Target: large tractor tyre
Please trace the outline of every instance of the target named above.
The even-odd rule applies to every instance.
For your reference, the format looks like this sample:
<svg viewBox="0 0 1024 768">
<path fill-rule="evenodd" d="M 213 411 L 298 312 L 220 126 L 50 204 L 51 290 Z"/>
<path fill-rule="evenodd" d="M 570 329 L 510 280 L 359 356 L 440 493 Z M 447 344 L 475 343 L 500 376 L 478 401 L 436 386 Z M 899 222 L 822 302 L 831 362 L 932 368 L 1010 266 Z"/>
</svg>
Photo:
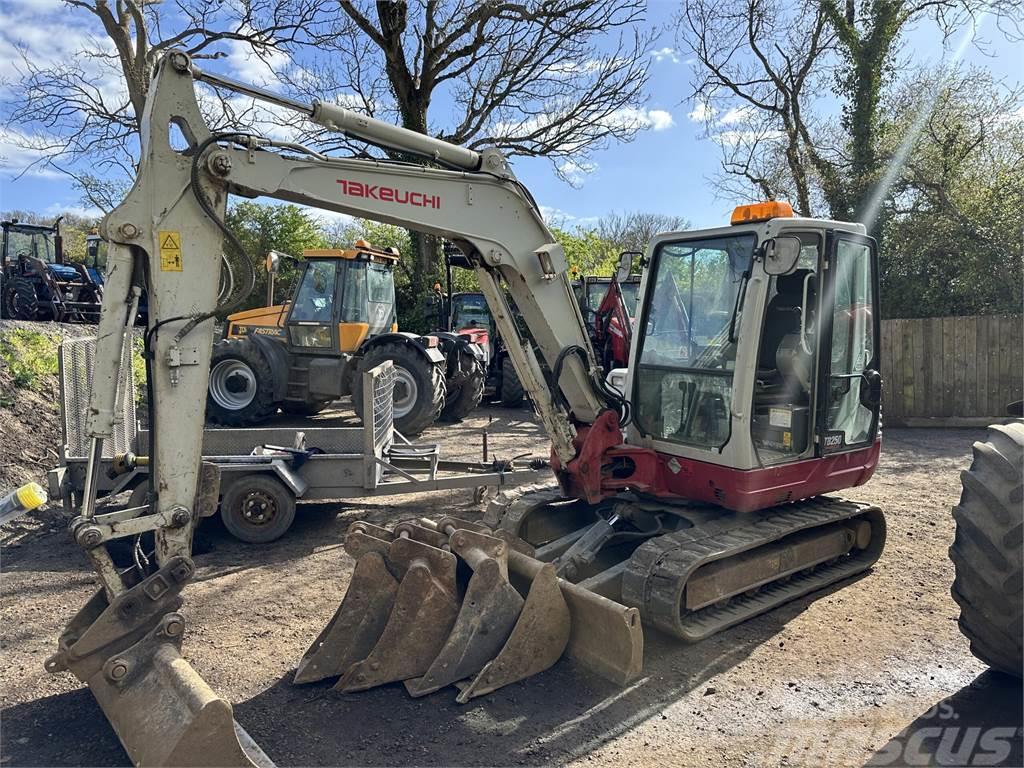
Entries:
<svg viewBox="0 0 1024 768">
<path fill-rule="evenodd" d="M 236 538 L 246 543 L 259 544 L 272 542 L 285 534 L 295 520 L 296 502 L 294 495 L 276 478 L 266 474 L 252 474 L 244 477 L 231 484 L 221 499 L 220 515 L 227 530 Z"/>
<path fill-rule="evenodd" d="M 40 302 L 33 282 L 21 277 L 15 277 L 5 284 L 3 295 L 3 300 L 6 316 L 12 319 L 25 320 L 36 320 L 39 316 Z"/>
<path fill-rule="evenodd" d="M 461 381 L 447 389 L 444 406 L 441 412 L 440 419 L 447 422 L 459 422 L 480 405 L 486 382 L 486 371 L 482 361 L 470 352 L 464 349 L 457 352 L 460 356 L 460 369 L 469 373 L 463 374 Z"/>
<path fill-rule="evenodd" d="M 282 411 L 287 414 L 307 417 L 317 415 L 332 404 L 332 400 L 323 401 L 317 400 L 308 400 L 304 402 L 292 401 L 283 401 L 280 406 Z"/>
<path fill-rule="evenodd" d="M 274 396 L 274 378 L 271 366 L 258 346 L 245 339 L 226 339 L 215 343 L 212 354 L 207 401 L 207 415 L 212 422 L 234 427 L 250 426 L 266 419 L 276 412 L 277 406 Z"/>
<path fill-rule="evenodd" d="M 990 426 L 986 442 L 975 442 L 973 448 L 974 457 L 970 469 L 960 473 L 963 489 L 959 505 L 952 509 L 957 532 L 949 553 L 955 568 L 955 577 L 951 592 L 961 611 L 959 625 L 974 655 L 994 669 L 1019 677 L 1022 673 L 1022 534 L 1024 522 L 1024 421 L 1004 426 Z"/>
<path fill-rule="evenodd" d="M 506 356 L 502 361 L 502 373 L 500 399 L 502 406 L 510 408 L 516 408 L 521 406 L 525 395 L 523 387 L 515 368 L 510 358 Z"/>
<path fill-rule="evenodd" d="M 443 367 L 430 361 L 420 352 L 407 344 L 395 343 L 383 343 L 370 349 L 363 357 L 352 387 L 352 397 L 353 407 L 358 417 L 365 422 L 363 411 L 363 374 L 387 360 L 392 360 L 394 372 L 394 426 L 403 436 L 417 436 L 438 419 L 444 406 L 446 389 Z"/>
</svg>

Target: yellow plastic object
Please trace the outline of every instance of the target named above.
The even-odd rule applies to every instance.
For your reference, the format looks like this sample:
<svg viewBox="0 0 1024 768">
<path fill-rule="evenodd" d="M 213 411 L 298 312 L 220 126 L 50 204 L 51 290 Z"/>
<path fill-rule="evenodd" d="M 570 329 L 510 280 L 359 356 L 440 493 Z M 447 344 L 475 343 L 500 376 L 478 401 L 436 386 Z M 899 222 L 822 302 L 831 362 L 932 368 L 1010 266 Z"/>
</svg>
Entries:
<svg viewBox="0 0 1024 768">
<path fill-rule="evenodd" d="M 47 492 L 37 483 L 30 482 L 18 488 L 15 492 L 15 496 L 19 505 L 27 511 L 31 511 L 46 504 L 48 500 Z"/>
<path fill-rule="evenodd" d="M 794 217 L 793 207 L 788 202 L 774 201 L 767 201 L 751 204 L 738 206 L 734 210 L 731 217 L 730 224 L 734 225 L 758 222 L 783 217 Z"/>
</svg>

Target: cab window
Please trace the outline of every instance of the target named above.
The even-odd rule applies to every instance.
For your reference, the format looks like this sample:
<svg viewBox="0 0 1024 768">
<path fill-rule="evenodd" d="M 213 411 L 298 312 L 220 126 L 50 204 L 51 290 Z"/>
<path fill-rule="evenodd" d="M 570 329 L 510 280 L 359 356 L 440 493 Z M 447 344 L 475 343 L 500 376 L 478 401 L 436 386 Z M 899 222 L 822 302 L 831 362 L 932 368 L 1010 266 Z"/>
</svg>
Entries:
<svg viewBox="0 0 1024 768">
<path fill-rule="evenodd" d="M 296 322 L 309 322 L 328 323 L 332 322 L 337 266 L 336 261 L 316 261 L 308 264 L 297 292 L 291 312 L 290 320 Z"/>
</svg>

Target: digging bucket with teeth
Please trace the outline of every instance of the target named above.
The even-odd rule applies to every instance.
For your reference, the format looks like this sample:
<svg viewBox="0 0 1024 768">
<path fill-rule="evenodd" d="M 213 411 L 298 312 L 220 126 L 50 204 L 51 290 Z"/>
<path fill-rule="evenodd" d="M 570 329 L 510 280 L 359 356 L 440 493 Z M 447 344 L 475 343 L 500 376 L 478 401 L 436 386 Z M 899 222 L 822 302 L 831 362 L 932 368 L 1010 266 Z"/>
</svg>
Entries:
<svg viewBox="0 0 1024 768">
<path fill-rule="evenodd" d="M 231 703 L 217 696 L 179 652 L 186 621 L 176 610 L 181 604 L 180 591 L 195 571 L 191 559 L 176 556 L 154 573 L 142 579 L 135 571 L 124 574 L 126 582 L 135 584 L 110 600 L 101 588 L 74 617 L 59 640 L 57 653 L 47 659 L 44 667 L 53 674 L 68 670 L 88 685 L 135 766 L 273 766 L 269 758 L 233 719 Z"/>
</svg>

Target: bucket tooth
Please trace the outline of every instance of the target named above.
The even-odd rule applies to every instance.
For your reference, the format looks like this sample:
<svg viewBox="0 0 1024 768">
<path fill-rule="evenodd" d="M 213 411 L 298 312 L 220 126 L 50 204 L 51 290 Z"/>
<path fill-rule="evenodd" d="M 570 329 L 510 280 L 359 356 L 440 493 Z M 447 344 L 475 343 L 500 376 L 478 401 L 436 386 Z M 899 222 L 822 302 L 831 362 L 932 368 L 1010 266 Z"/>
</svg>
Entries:
<svg viewBox="0 0 1024 768">
<path fill-rule="evenodd" d="M 521 612 L 509 637 L 495 658 L 485 665 L 472 680 L 459 685 L 458 703 L 463 703 L 539 673 L 549 668 L 562 656 L 569 639 L 571 627 L 569 611 L 559 585 L 554 566 L 549 563 L 539 569 L 534 577 Z"/>
<path fill-rule="evenodd" d="M 440 651 L 450 633 L 459 612 L 459 602 L 456 587 L 456 557 L 451 553 L 412 538 L 396 538 L 389 547 L 388 561 L 392 566 L 404 571 L 388 621 L 379 639 L 367 657 L 351 666 L 340 678 L 334 689 L 344 692 L 355 692 L 387 683 L 422 676 Z"/>
<path fill-rule="evenodd" d="M 473 571 L 454 626 L 443 647 L 424 676 L 405 681 L 406 690 L 413 696 L 425 695 L 477 673 L 500 652 L 522 611 L 524 600 L 508 581 L 507 557 L 508 547 L 503 541 L 475 531 L 460 529 L 453 532 L 450 539 L 451 549 L 468 564 Z"/>
<path fill-rule="evenodd" d="M 294 675 L 293 682 L 297 684 L 309 683 L 341 675 L 353 664 L 365 658 L 376 644 L 383 632 L 395 602 L 399 582 L 387 567 L 386 558 L 391 542 L 391 533 L 385 529 L 358 521 L 351 526 L 345 540 L 345 550 L 357 560 L 347 591 L 335 614 L 304 654 Z"/>
</svg>

